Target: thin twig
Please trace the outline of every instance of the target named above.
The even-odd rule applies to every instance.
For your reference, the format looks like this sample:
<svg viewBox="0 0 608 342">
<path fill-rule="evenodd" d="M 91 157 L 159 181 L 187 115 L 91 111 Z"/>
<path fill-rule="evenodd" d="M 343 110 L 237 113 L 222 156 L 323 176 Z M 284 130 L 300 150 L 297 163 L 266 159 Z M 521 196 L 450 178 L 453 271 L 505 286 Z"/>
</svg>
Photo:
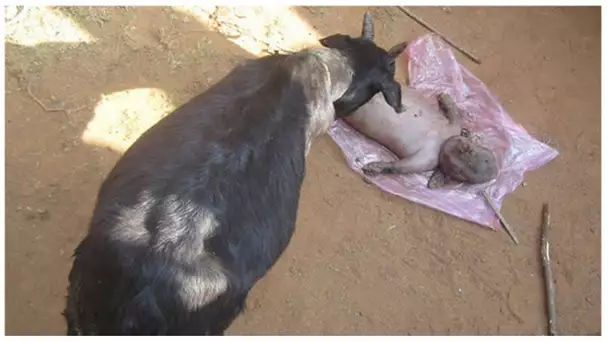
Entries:
<svg viewBox="0 0 608 342">
<path fill-rule="evenodd" d="M 548 232 L 550 224 L 550 216 L 548 204 L 544 202 L 542 209 L 541 243 L 541 253 L 544 272 L 546 296 L 547 298 L 547 305 L 549 329 L 549 335 L 553 336 L 557 335 L 556 320 L 555 291 L 555 287 L 552 274 L 550 254 L 549 252 L 550 246 L 548 236 Z"/>
<path fill-rule="evenodd" d="M 516 244 L 520 243 L 519 242 L 513 231 L 506 221 L 485 190 L 480 191 L 484 197 L 499 219 L 500 222 L 514 242 Z"/>
<path fill-rule="evenodd" d="M 85 105 L 72 109 L 68 109 L 61 107 L 62 108 L 58 107 L 51 108 L 53 107 L 47 107 L 39 98 L 34 95 L 31 89 L 31 82 L 29 82 L 27 88 L 28 95 L 42 107 L 45 111 L 50 112 L 58 112 L 63 111 L 65 115 L 67 122 L 72 126 L 74 126 L 71 119 L 70 115 L 75 112 L 77 112 L 85 108 L 87 106 Z"/>
<path fill-rule="evenodd" d="M 422 26 L 436 34 L 440 37 L 451 46 L 459 51 L 474 62 L 481 65 L 481 60 L 470 53 L 463 48 L 462 48 L 439 32 L 434 28 L 409 10 L 402 6 L 397 6 L 398 10 L 399 9 L 408 16 Z"/>
<path fill-rule="evenodd" d="M 78 112 L 86 108 L 87 106 L 85 105 L 81 105 L 83 106 L 80 106 L 76 108 L 66 110 L 67 113 L 70 114 Z"/>
<path fill-rule="evenodd" d="M 31 83 L 32 82 L 28 83 L 27 89 L 29 96 L 39 104 L 44 110 L 48 112 L 52 112 L 65 111 L 65 108 L 61 108 L 57 107 L 55 108 L 51 108 L 47 107 L 44 103 L 33 94 L 31 90 Z"/>
</svg>

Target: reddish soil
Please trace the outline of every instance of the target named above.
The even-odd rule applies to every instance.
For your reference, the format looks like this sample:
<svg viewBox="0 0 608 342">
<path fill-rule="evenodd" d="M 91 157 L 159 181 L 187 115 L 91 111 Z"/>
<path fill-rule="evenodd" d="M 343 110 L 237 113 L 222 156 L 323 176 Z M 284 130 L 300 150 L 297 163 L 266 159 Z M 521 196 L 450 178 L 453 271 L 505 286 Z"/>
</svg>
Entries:
<svg viewBox="0 0 608 342">
<path fill-rule="evenodd" d="M 544 335 L 547 326 L 539 247 L 539 229 L 542 201 L 549 201 L 552 214 L 552 252 L 557 293 L 558 328 L 564 334 L 596 334 L 601 332 L 600 126 L 601 86 L 601 8 L 503 8 L 413 8 L 416 13 L 483 60 L 478 66 L 458 53 L 458 58 L 495 92 L 510 114 L 531 133 L 549 138 L 561 155 L 547 166 L 526 174 L 526 185 L 507 197 L 501 210 L 516 230 L 521 243 L 516 247 L 504 232 L 493 232 L 384 193 L 365 182 L 349 169 L 336 145 L 326 135 L 316 143 L 310 153 L 296 233 L 289 248 L 269 274 L 252 290 L 247 310 L 229 330 L 229 334 L 493 334 Z M 6 43 L 6 334 L 64 335 L 63 307 L 72 250 L 85 233 L 97 189 L 117 159 L 118 153 L 83 143 L 80 138 L 101 95 L 139 87 L 155 87 L 163 90 L 179 105 L 226 74 L 231 66 L 249 54 L 218 34 L 206 31 L 194 20 L 174 22 L 171 10 L 160 8 L 106 8 L 102 20 L 88 21 L 82 11 L 99 12 L 101 8 L 62 10 L 99 40 L 94 44 L 50 43 L 29 47 Z M 338 32 L 358 34 L 364 7 L 336 7 L 332 8 L 296 8 L 297 12 L 323 35 Z M 427 32 L 394 7 L 372 8 L 378 44 L 388 48 L 400 40 L 410 40 Z M 195 58 L 183 58 L 177 67 L 169 61 L 154 33 L 165 26 L 177 32 L 196 32 L 176 36 L 176 45 L 183 49 L 201 48 L 196 42 L 207 41 Z M 46 112 L 28 95 L 27 86 L 31 81 L 31 91 L 50 106 L 62 104 L 79 109 L 69 113 L 69 123 L 64 112 Z M 136 26 L 135 43 L 116 39 L 127 24 Z"/>
</svg>

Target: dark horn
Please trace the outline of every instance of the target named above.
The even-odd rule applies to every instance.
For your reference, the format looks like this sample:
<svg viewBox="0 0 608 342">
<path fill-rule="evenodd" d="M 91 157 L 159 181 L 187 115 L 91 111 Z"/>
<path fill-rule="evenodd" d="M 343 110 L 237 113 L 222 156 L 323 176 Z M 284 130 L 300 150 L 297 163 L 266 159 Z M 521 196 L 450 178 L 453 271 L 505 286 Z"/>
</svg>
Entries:
<svg viewBox="0 0 608 342">
<path fill-rule="evenodd" d="M 373 21 L 370 14 L 366 11 L 364 15 L 363 22 L 362 33 L 362 37 L 363 39 L 374 40 L 374 26 Z"/>
</svg>

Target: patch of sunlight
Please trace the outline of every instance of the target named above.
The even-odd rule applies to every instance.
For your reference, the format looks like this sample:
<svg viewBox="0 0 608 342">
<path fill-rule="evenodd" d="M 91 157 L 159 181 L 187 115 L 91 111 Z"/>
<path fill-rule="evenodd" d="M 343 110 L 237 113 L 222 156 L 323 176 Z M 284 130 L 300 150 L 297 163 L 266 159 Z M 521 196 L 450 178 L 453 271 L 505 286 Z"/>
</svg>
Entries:
<svg viewBox="0 0 608 342">
<path fill-rule="evenodd" d="M 14 6 L 7 6 L 5 15 L 8 22 L 5 27 L 5 41 L 15 44 L 27 46 L 34 46 L 38 44 L 51 42 L 72 43 L 90 43 L 96 41 L 89 33 L 82 29 L 68 17 L 60 12 L 49 7 L 31 7 L 27 6 L 17 15 L 18 9 Z"/>
<path fill-rule="evenodd" d="M 103 95 L 96 108 L 94 117 L 88 124 L 81 138 L 86 143 L 104 147 L 108 147 L 117 152 L 122 153 L 132 145 L 138 137 L 161 119 L 172 112 L 175 108 L 164 91 L 154 88 L 138 88 L 114 93 L 107 95 Z"/>
<path fill-rule="evenodd" d="M 256 6 L 174 6 L 175 10 L 192 16 L 211 30 L 219 32 L 229 40 L 255 56 L 261 56 L 266 54 L 270 51 L 277 50 L 297 51 L 303 48 L 318 45 L 319 34 L 296 13 L 289 7 L 271 6 L 266 7 Z"/>
</svg>

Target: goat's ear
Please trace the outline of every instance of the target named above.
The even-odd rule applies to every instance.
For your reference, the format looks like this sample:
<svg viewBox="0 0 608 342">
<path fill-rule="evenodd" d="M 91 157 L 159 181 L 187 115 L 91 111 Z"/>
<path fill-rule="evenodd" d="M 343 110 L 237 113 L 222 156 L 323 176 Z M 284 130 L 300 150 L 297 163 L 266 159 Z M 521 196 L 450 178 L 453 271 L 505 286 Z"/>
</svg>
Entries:
<svg viewBox="0 0 608 342">
<path fill-rule="evenodd" d="M 401 86 L 393 80 L 383 82 L 380 86 L 380 90 L 384 97 L 386 102 L 390 106 L 394 109 L 396 113 L 402 113 L 405 109 L 402 103 Z"/>
<path fill-rule="evenodd" d="M 362 31 L 361 38 L 372 41 L 374 40 L 375 33 L 374 32 L 374 26 L 372 18 L 369 12 L 367 11 L 366 11 L 363 18 Z"/>
<path fill-rule="evenodd" d="M 394 60 L 395 59 L 404 51 L 408 44 L 407 42 L 402 42 L 392 47 L 388 52 L 389 57 Z"/>
<path fill-rule="evenodd" d="M 324 47 L 338 49 L 344 49 L 348 44 L 349 37 L 347 35 L 339 34 L 335 34 L 321 39 L 319 41 Z"/>
<path fill-rule="evenodd" d="M 447 185 L 449 180 L 439 169 L 435 169 L 435 170 L 429 179 L 427 186 L 430 189 L 438 189 L 443 187 Z"/>
</svg>

